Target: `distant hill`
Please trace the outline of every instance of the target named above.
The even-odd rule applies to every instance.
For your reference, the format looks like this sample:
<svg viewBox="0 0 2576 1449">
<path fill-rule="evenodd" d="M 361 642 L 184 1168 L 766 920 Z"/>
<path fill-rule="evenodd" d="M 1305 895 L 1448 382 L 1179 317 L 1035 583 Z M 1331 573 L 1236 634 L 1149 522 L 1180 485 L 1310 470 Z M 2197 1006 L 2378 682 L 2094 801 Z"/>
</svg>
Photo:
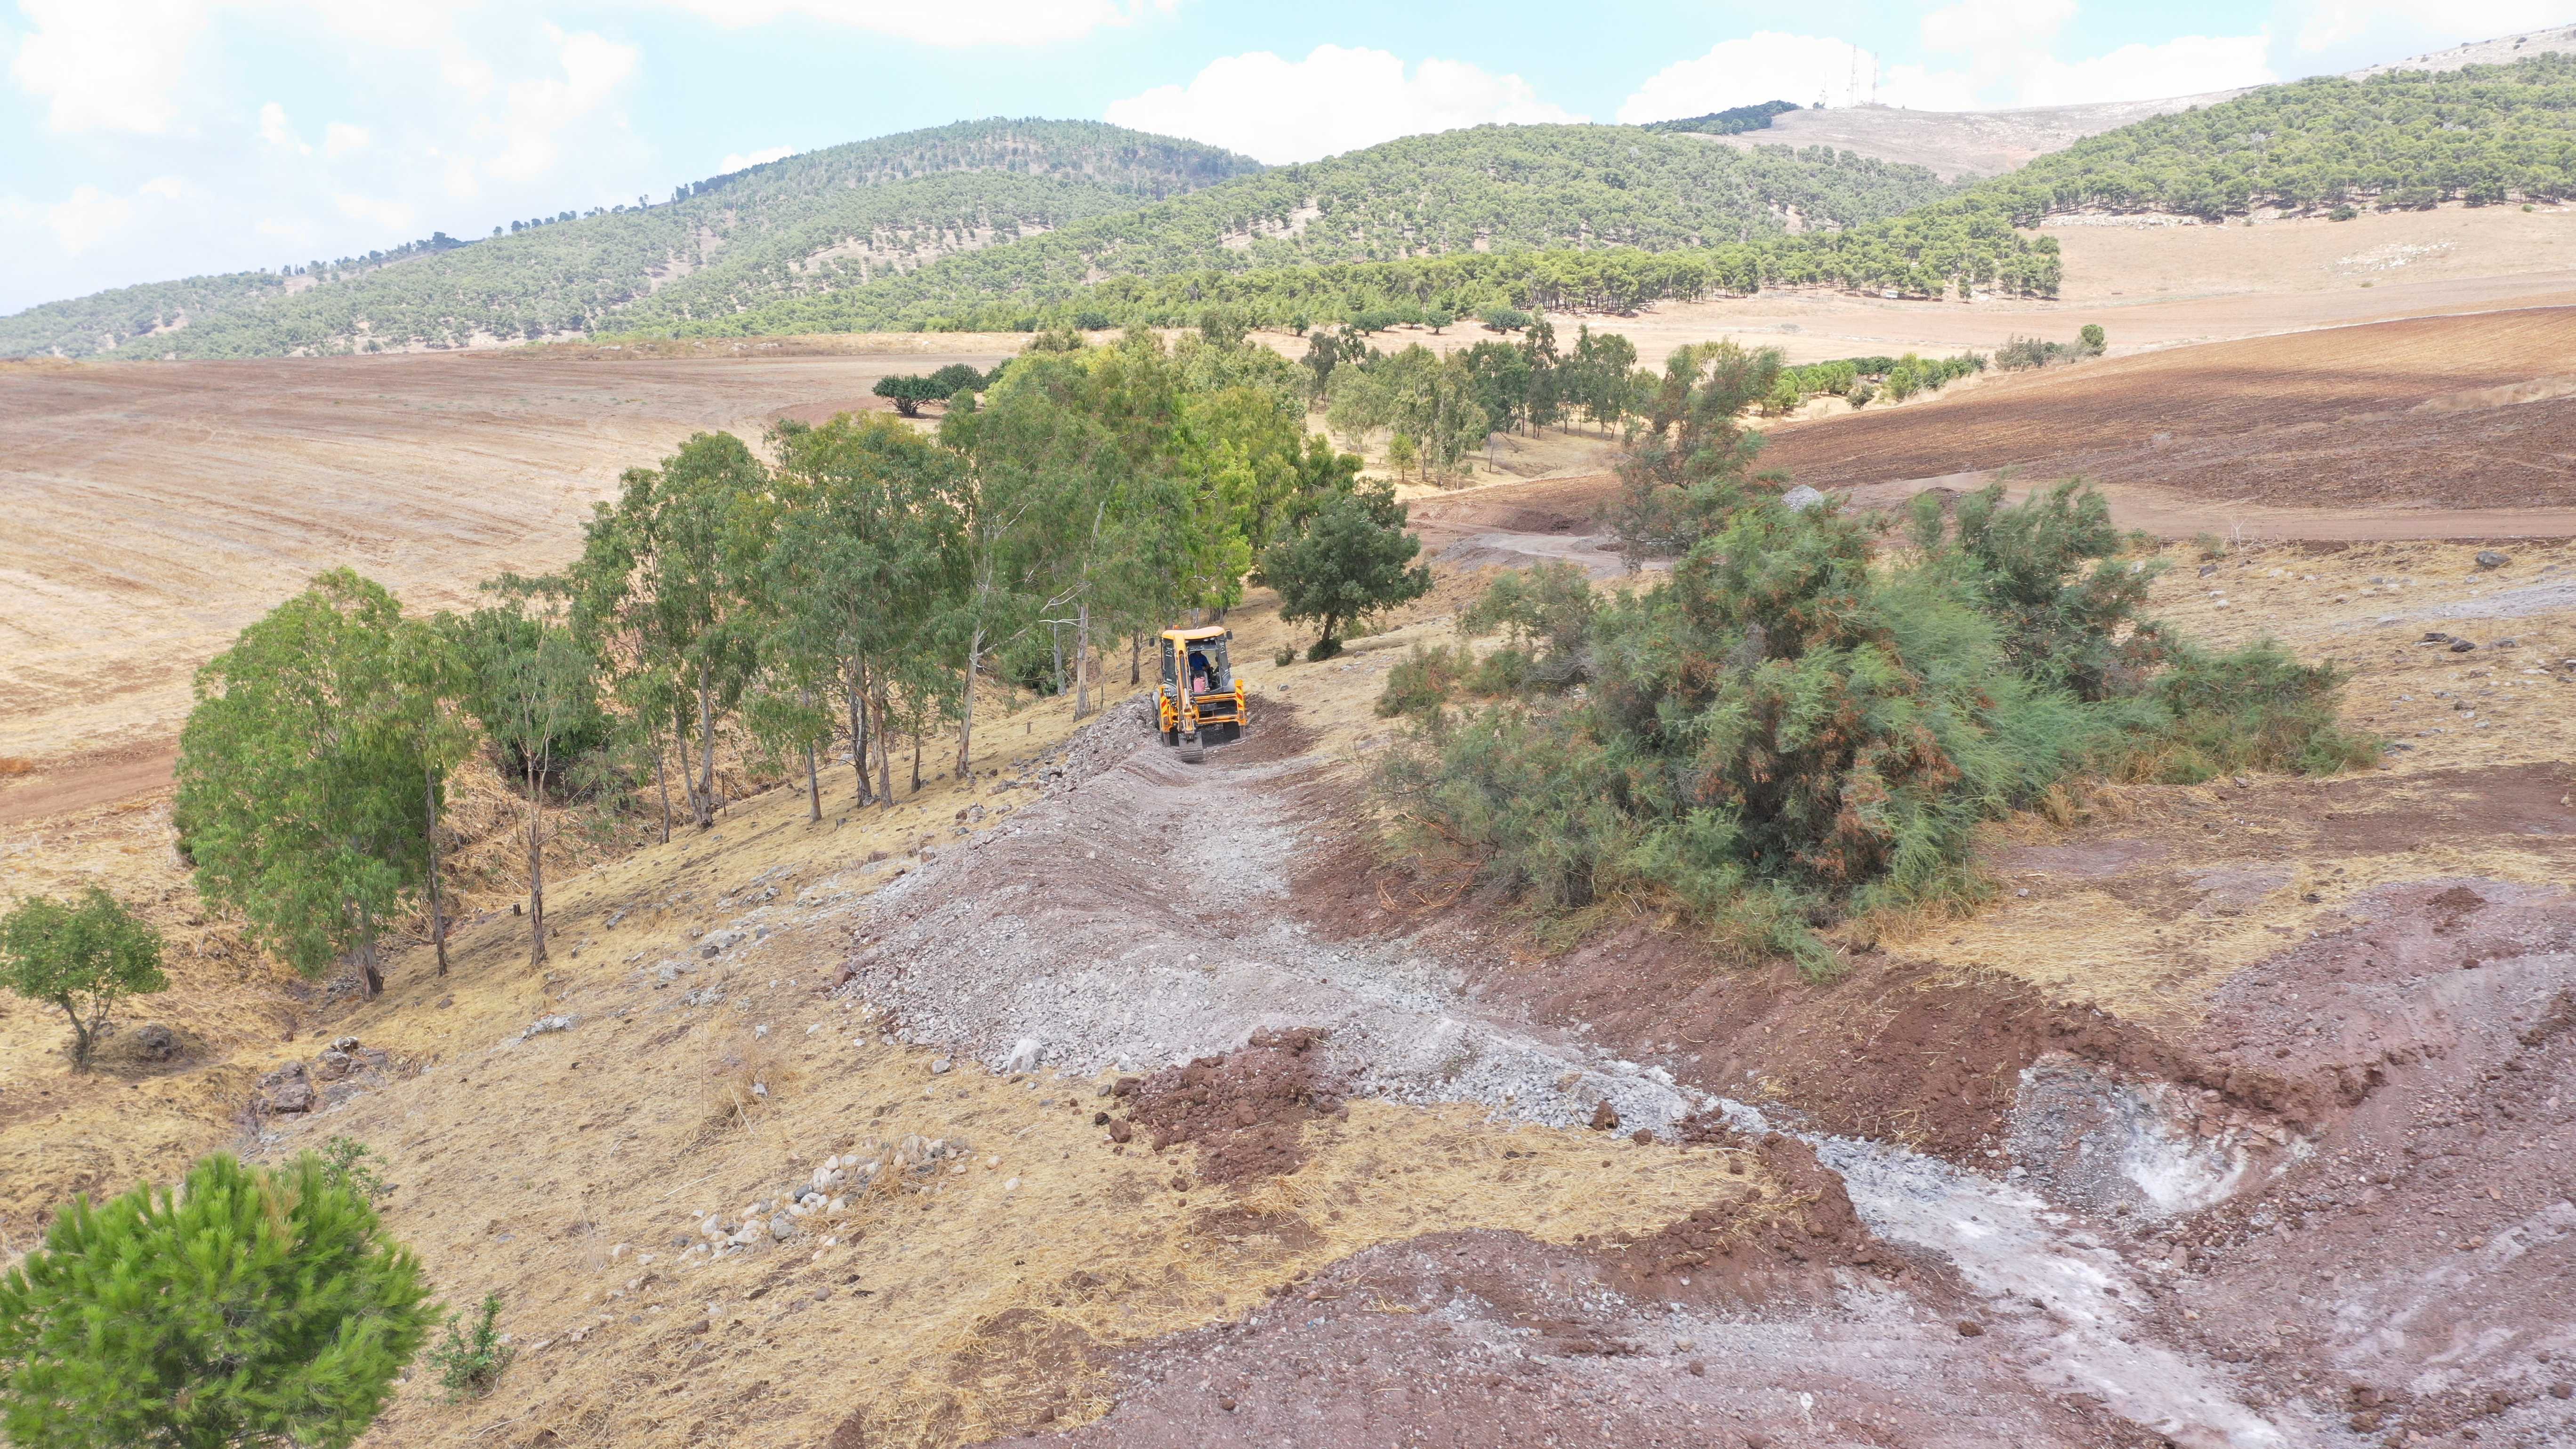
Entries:
<svg viewBox="0 0 2576 1449">
<path fill-rule="evenodd" d="M 1660 123 L 1671 129 L 1701 131 L 1736 147 L 1762 144 L 1827 145 L 1899 163 L 1925 166 L 1948 180 L 1999 176 L 2079 141 L 2159 116 L 2218 105 L 2247 95 L 2251 87 L 2167 98 L 1974 112 L 1924 111 L 1877 105 L 1783 110 L 1759 131 L 1698 126 L 1690 122 Z M 2384 73 L 2453 71 L 2472 64 L 2507 64 L 2551 51 L 2576 53 L 2576 24 L 2499 37 L 2344 73 L 2344 79 L 2362 81 Z"/>
<path fill-rule="evenodd" d="M 1926 111 L 1876 105 L 1797 109 L 1776 115 L 1766 130 L 1704 133 L 1718 144 L 1747 148 L 1758 145 L 1829 146 L 1897 163 L 1923 166 L 1949 181 L 2001 175 L 2077 141 L 2158 115 L 2232 99 L 2243 91 L 2224 91 L 2176 98 L 1976 112 Z"/>
<path fill-rule="evenodd" d="M 2149 119 L 2075 144 L 1976 188 L 1970 196 L 2002 207 L 2021 225 L 2032 225 L 2048 214 L 2089 209 L 2177 212 L 2215 220 L 2264 208 L 2311 210 L 2335 206 L 2421 207 L 2456 199 L 2479 205 L 2576 197 L 2576 54 L 2548 53 L 2505 65 L 2472 65 L 2450 70 L 2388 69 L 2361 80 L 2325 77 L 2260 88 L 2224 103 Z"/>
<path fill-rule="evenodd" d="M 1952 194 L 1931 172 L 1817 148 L 1732 151 L 1691 138 L 1610 125 L 1483 126 L 1404 138 L 1311 164 L 1281 167 L 1233 179 L 1181 198 L 1083 221 L 1033 239 L 948 258 L 914 272 L 835 292 L 784 299 L 728 315 L 657 297 L 621 315 L 638 328 L 728 332 L 868 330 L 926 325 L 993 306 L 1039 309 L 1107 276 L 1151 278 L 1201 271 L 1224 273 L 1558 248 L 1669 251 L 1853 227 L 1896 216 Z"/>
<path fill-rule="evenodd" d="M 692 184 L 673 202 L 545 221 L 501 236 L 309 279 L 254 272 L 121 289 L 0 318 L 0 356 L 121 354 L 143 356 L 228 357 L 470 344 L 584 332 L 633 302 L 667 290 L 675 298 L 783 297 L 917 267 L 943 256 L 1175 195 L 1260 168 L 1256 161 L 1213 147 L 1094 122 L 987 119 L 823 149 Z"/>
</svg>

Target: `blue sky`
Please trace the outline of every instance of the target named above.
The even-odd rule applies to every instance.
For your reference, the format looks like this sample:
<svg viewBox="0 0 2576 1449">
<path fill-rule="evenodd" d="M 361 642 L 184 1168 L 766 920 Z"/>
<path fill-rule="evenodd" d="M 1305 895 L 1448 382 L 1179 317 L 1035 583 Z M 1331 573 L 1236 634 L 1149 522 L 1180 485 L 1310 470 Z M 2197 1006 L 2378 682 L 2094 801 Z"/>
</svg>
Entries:
<svg viewBox="0 0 2576 1449">
<path fill-rule="evenodd" d="M 534 0 L 0 0 L 0 312 L 124 283 L 339 257 L 429 234 L 479 236 L 507 220 L 636 199 L 770 155 L 995 113 L 1098 118 L 1215 141 L 1275 162 L 1313 158 L 1406 133 L 1488 121 L 1641 121 L 1771 98 L 1844 101 L 1853 75 L 1885 101 L 1945 109 L 2160 97 L 2325 72 L 2576 18 L 2576 0 L 2276 0 L 2272 3 L 1955 0 L 1813 8 L 1665 0 L 1391 5 L 1350 0 L 976 0 L 954 5 L 847 0 L 678 0 L 620 5 Z"/>
</svg>

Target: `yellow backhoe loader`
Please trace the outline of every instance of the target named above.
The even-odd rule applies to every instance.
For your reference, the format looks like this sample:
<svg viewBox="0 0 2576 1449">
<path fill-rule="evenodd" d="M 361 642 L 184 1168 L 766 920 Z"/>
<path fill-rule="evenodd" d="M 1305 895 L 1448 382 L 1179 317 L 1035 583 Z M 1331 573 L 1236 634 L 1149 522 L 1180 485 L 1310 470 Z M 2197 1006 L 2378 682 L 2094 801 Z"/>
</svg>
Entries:
<svg viewBox="0 0 2576 1449">
<path fill-rule="evenodd" d="M 1157 722 L 1166 746 L 1179 747 L 1186 762 L 1201 763 L 1207 743 L 1239 739 L 1248 720 L 1247 692 L 1229 657 L 1230 631 L 1220 625 L 1164 630 L 1160 636 L 1160 683 L 1157 693 Z"/>
</svg>

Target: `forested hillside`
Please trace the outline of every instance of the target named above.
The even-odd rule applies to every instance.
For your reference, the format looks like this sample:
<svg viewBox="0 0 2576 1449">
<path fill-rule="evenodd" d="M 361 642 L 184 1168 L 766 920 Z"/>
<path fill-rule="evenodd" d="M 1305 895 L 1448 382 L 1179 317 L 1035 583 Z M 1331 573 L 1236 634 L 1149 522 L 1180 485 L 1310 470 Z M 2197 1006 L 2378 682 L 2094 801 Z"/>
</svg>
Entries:
<svg viewBox="0 0 2576 1449">
<path fill-rule="evenodd" d="M 717 296 L 747 284 L 775 297 L 843 275 L 858 279 L 1184 192 L 1257 168 L 1257 163 L 1217 148 L 1093 122 L 987 120 L 895 135 L 800 155 L 679 188 L 669 202 L 514 223 L 507 234 L 292 291 L 264 273 L 212 279 L 231 307 L 195 307 L 185 329 L 135 337 L 120 350 L 139 356 L 226 357 L 465 343 L 584 331 L 624 305 L 673 285 Z M 0 355 L 94 352 L 104 318 L 139 317 L 165 288 L 139 288 L 44 307 L 0 322 Z"/>
<path fill-rule="evenodd" d="M 184 327 L 230 309 L 254 305 L 283 296 L 289 279 L 282 274 L 244 271 L 130 286 L 40 305 L 0 319 L 0 358 L 58 354 L 73 357 L 90 356 L 161 328 Z"/>
<path fill-rule="evenodd" d="M 1974 195 L 2002 206 L 2025 225 L 2047 214 L 2090 207 L 2167 210 L 2220 218 L 2268 205 L 2307 209 L 2337 205 L 2428 206 L 2449 198 L 2483 204 L 2576 197 L 2576 57 L 2551 52 L 2509 65 L 2469 66 L 2455 71 L 2391 70 L 2360 81 L 2330 76 L 2258 89 L 2232 101 L 2150 119 L 2082 141 L 1978 187 Z"/>
<path fill-rule="evenodd" d="M 2050 213 L 2089 208 L 2241 215 L 2252 209 L 2489 204 L 2576 196 L 2576 58 L 2551 53 L 2510 64 L 2298 81 L 2100 134 L 1960 193 L 1926 170 L 1819 147 L 1724 147 L 1692 133 L 1610 126 L 1491 126 L 1404 138 L 1319 162 L 1268 169 L 1227 151 L 1096 123 L 990 120 L 914 132 L 811 153 L 677 189 L 670 202 L 512 223 L 509 234 L 460 246 L 445 238 L 291 278 L 254 272 L 121 289 L 0 318 L 0 355 L 225 357 L 453 346 L 572 334 L 747 335 L 840 331 L 1194 323 L 1214 304 L 1266 325 L 1352 321 L 1375 309 L 1470 315 L 1493 307 L 1625 310 L 1648 302 L 1786 285 L 1824 285 L 1920 297 L 1977 291 L 2054 296 L 2060 279 L 2056 246 L 2022 232 Z M 1777 103 L 1666 125 L 1723 130 L 1770 120 Z"/>
<path fill-rule="evenodd" d="M 620 319 L 646 330 L 770 333 L 955 325 L 963 318 L 1018 320 L 1131 300 L 1111 284 L 1108 304 L 1078 298 L 1100 273 L 1206 292 L 1196 273 L 1289 275 L 1303 266 L 1555 250 L 1674 251 L 1859 226 L 1942 199 L 1950 190 L 1927 171 L 1814 148 L 1738 151 L 1686 137 L 1604 126 L 1485 127 L 1402 139 L 1317 163 L 1271 169 L 1168 202 L 1087 221 L 1030 241 L 965 256 L 859 288 L 782 300 L 733 316 L 657 298 Z"/>
</svg>

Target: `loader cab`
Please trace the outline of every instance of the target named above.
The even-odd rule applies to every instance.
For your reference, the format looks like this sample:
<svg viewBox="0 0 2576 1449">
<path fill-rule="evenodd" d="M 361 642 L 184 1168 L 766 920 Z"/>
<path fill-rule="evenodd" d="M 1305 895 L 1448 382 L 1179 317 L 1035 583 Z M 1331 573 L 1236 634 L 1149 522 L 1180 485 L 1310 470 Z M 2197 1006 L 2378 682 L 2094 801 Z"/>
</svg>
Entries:
<svg viewBox="0 0 2576 1449">
<path fill-rule="evenodd" d="M 1230 632 L 1220 625 L 1162 631 L 1159 637 L 1160 677 L 1157 693 L 1157 727 L 1167 745 L 1181 748 L 1185 760 L 1200 761 L 1205 743 L 1239 739 L 1248 718 L 1247 690 L 1230 662 Z"/>
</svg>

